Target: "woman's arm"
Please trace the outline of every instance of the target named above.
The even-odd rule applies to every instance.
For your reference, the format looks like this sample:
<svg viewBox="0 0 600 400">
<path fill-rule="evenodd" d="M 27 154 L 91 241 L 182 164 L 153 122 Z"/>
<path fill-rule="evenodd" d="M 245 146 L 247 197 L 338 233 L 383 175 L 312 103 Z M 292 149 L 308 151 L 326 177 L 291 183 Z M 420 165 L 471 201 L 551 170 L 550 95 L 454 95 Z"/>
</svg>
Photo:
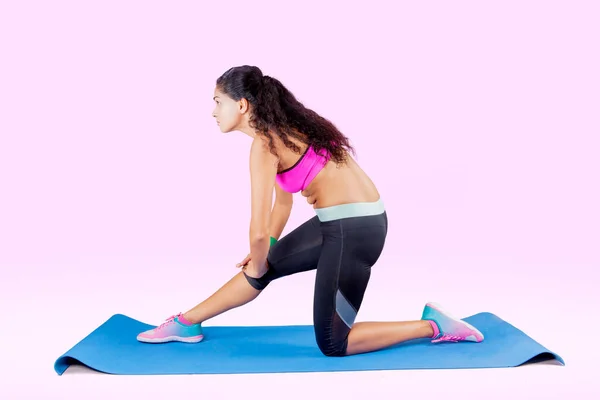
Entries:
<svg viewBox="0 0 600 400">
<path fill-rule="evenodd" d="M 271 212 L 269 233 L 272 238 L 279 239 L 290 216 L 293 204 L 293 195 L 290 193 L 283 190 L 279 185 L 275 184 L 275 188 L 276 194 L 275 203 Z"/>
<path fill-rule="evenodd" d="M 277 157 L 270 152 L 265 140 L 260 136 L 256 135 L 252 143 L 250 154 L 251 192 L 251 217 L 249 235 L 251 260 L 258 271 L 262 272 L 266 271 L 266 260 L 270 244 L 270 232 L 272 216 L 271 209 L 273 202 L 273 189 L 275 185 L 275 179 L 277 172 L 277 166 L 278 162 Z"/>
</svg>

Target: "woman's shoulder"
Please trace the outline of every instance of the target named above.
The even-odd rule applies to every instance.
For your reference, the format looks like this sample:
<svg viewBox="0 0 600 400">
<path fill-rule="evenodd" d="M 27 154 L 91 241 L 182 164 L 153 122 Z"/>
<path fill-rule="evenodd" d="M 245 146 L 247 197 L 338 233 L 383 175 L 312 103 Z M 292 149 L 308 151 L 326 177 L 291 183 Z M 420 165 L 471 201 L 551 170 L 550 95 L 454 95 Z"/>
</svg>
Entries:
<svg viewBox="0 0 600 400">
<path fill-rule="evenodd" d="M 292 151 L 292 149 L 277 133 L 273 132 L 269 134 L 270 138 L 265 135 L 260 134 L 256 134 L 254 138 L 253 145 L 261 145 L 269 150 L 272 141 L 274 147 L 277 152 L 284 151 Z M 299 148 L 301 153 L 304 152 L 311 143 L 307 135 L 302 134 L 298 132 L 297 136 L 287 135 L 286 139 L 288 143 L 290 142 Z"/>
</svg>

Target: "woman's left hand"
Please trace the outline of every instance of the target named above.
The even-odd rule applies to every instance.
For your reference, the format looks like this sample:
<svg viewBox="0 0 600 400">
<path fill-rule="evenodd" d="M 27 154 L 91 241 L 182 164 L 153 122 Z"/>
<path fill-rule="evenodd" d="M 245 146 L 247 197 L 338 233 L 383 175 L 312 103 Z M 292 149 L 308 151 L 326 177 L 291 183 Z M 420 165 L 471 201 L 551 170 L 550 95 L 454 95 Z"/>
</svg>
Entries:
<svg viewBox="0 0 600 400">
<path fill-rule="evenodd" d="M 268 270 L 268 264 L 265 260 L 264 266 L 262 268 L 255 263 L 254 260 L 250 260 L 242 269 L 246 274 L 248 276 L 256 279 L 260 278 L 264 275 L 265 275 Z"/>
</svg>

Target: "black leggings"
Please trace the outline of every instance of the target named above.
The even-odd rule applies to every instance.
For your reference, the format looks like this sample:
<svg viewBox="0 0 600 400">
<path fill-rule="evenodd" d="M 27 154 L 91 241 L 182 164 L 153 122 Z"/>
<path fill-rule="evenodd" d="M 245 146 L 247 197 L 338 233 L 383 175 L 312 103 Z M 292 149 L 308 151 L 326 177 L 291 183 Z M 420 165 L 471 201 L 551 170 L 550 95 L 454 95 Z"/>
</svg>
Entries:
<svg viewBox="0 0 600 400">
<path fill-rule="evenodd" d="M 361 304 L 370 276 L 371 268 L 379 258 L 384 246 L 388 224 L 386 211 L 374 215 L 345 217 L 321 221 L 317 215 L 301 225 L 287 235 L 283 237 L 270 248 L 267 260 L 269 268 L 266 274 L 258 279 L 245 275 L 251 286 L 258 290 L 262 290 L 273 280 L 297 273 L 316 269 L 313 317 L 317 345 L 325 356 L 345 356 L 348 342 L 348 336 Z"/>
</svg>

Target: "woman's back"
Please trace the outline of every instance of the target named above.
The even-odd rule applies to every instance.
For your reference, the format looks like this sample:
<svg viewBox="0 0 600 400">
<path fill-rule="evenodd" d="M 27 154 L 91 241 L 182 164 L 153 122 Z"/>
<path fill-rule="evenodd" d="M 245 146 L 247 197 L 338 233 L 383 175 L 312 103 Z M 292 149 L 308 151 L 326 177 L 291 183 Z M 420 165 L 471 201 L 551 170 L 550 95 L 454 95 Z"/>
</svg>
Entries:
<svg viewBox="0 0 600 400">
<path fill-rule="evenodd" d="M 343 164 L 337 164 L 332 160 L 328 161 L 320 172 L 315 176 L 307 187 L 300 192 L 314 208 L 320 208 L 343 204 L 359 202 L 373 202 L 379 199 L 380 195 L 375 185 L 350 154 L 347 154 L 347 162 Z M 276 150 L 280 158 L 279 171 L 285 171 L 295 166 L 308 149 L 308 145 L 300 140 L 290 137 L 289 140 L 296 144 L 300 149 L 300 154 L 295 153 L 292 149 L 286 147 L 282 140 L 274 135 Z"/>
</svg>

